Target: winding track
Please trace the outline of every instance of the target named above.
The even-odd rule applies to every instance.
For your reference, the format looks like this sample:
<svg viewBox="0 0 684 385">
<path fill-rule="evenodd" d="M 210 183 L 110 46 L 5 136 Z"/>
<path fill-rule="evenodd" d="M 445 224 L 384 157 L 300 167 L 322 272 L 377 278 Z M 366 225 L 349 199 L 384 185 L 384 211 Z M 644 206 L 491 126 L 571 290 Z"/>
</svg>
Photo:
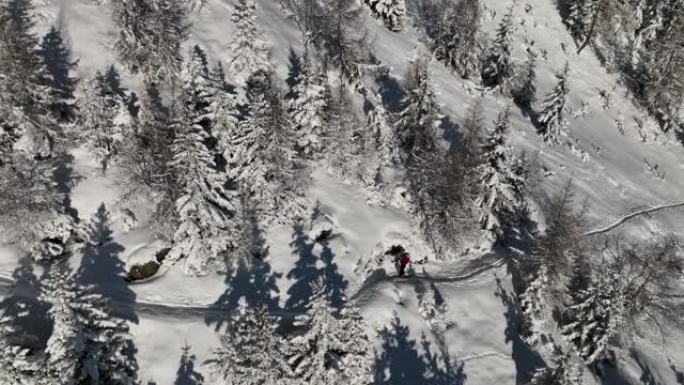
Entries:
<svg viewBox="0 0 684 385">
<path fill-rule="evenodd" d="M 136 314 L 144 314 L 150 316 L 171 316 L 182 319 L 193 318 L 204 318 L 209 315 L 216 314 L 223 314 L 234 311 L 233 307 L 219 306 L 197 306 L 147 301 L 138 301 L 130 303 L 112 300 L 112 306 L 117 310 L 130 310 L 132 307 Z M 484 265 L 473 267 L 472 263 L 461 270 L 457 275 L 447 276 L 435 276 L 424 274 L 413 275 L 409 280 L 417 278 L 426 282 L 452 282 L 467 281 L 493 268 L 502 266 L 504 262 L 500 257 L 492 262 Z M 403 277 L 383 275 L 379 278 L 370 278 L 363 282 L 359 288 L 350 297 L 350 301 L 355 301 L 367 291 L 382 282 L 408 279 Z M 0 274 L 0 297 L 9 294 L 15 283 L 13 278 Z M 273 309 L 272 314 L 280 317 L 289 318 L 303 314 L 299 311 L 292 311 L 281 309 Z M 493 256 L 488 254 L 484 258 Z"/>
<path fill-rule="evenodd" d="M 684 201 L 681 201 L 672 203 L 660 205 L 637 211 L 633 212 L 622 217 L 610 224 L 602 228 L 597 229 L 584 233 L 585 236 L 590 236 L 605 233 L 621 225 L 627 221 L 635 217 L 646 214 L 654 212 L 671 208 L 675 208 L 680 206 L 684 206 Z"/>
</svg>

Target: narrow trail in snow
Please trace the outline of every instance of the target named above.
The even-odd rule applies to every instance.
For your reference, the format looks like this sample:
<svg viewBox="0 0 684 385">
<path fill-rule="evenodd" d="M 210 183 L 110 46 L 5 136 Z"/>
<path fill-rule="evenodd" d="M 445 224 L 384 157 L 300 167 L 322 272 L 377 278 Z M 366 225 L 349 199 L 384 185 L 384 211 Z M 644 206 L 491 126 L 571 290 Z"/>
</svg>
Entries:
<svg viewBox="0 0 684 385">
<path fill-rule="evenodd" d="M 585 236 L 590 236 L 605 233 L 621 225 L 627 221 L 635 217 L 646 214 L 667 209 L 671 208 L 675 208 L 680 206 L 684 206 L 684 201 L 660 205 L 636 211 L 621 217 L 617 220 L 607 226 L 584 233 Z"/>
<path fill-rule="evenodd" d="M 217 306 L 196 306 L 139 300 L 134 303 L 124 303 L 114 299 L 110 302 L 116 310 L 128 310 L 132 309 L 138 314 L 144 314 L 152 316 L 173 316 L 177 318 L 202 318 L 212 314 L 223 314 L 235 311 L 233 307 Z M 355 301 L 367 291 L 381 282 L 403 280 L 409 281 L 417 279 L 427 282 L 456 282 L 469 280 L 493 268 L 504 265 L 503 259 L 498 258 L 492 262 L 479 267 L 466 266 L 458 275 L 448 276 L 414 275 L 408 278 L 383 275 L 384 278 L 376 279 L 368 279 L 349 297 L 350 301 Z M 12 289 L 15 283 L 14 279 L 8 276 L 0 275 L 0 297 L 7 295 Z M 272 315 L 288 318 L 300 315 L 304 312 L 282 309 L 272 309 Z"/>
</svg>

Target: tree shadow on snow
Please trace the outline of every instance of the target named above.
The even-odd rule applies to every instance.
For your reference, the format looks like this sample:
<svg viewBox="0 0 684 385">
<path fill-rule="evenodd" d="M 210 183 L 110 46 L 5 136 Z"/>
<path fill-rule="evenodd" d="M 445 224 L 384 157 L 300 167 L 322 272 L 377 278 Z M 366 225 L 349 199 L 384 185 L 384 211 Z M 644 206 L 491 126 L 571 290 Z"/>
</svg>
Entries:
<svg viewBox="0 0 684 385">
<path fill-rule="evenodd" d="M 386 110 L 392 113 L 397 113 L 401 111 L 402 107 L 402 100 L 404 97 L 404 89 L 397 79 L 388 73 L 386 73 L 377 77 L 375 80 L 379 87 L 378 93 Z"/>
<path fill-rule="evenodd" d="M 305 311 L 313 295 L 313 285 L 318 281 L 321 276 L 321 271 L 317 266 L 318 258 L 313 254 L 313 250 L 316 243 L 306 234 L 302 225 L 298 223 L 294 227 L 294 231 L 292 236 L 293 240 L 290 245 L 293 249 L 293 253 L 299 257 L 294 266 L 287 274 L 286 277 L 291 280 L 295 280 L 294 284 L 287 290 L 288 297 L 285 303 L 285 308 L 294 311 Z"/>
<path fill-rule="evenodd" d="M 679 385 L 684 385 L 684 369 L 678 369 L 675 365 L 670 359 L 669 361 L 669 365 L 674 374 L 675 378 L 675 379 Z"/>
<path fill-rule="evenodd" d="M 298 85 L 300 81 L 300 77 L 302 69 L 302 64 L 300 56 L 299 56 L 292 46 L 289 50 L 288 63 L 288 74 L 286 79 L 286 83 L 288 86 L 288 91 L 285 95 L 285 99 L 292 100 L 298 97 L 294 89 Z"/>
<path fill-rule="evenodd" d="M 60 154 L 54 156 L 53 160 L 55 167 L 53 174 L 57 190 L 64 195 L 63 206 L 66 213 L 78 221 L 79 217 L 78 211 L 71 204 L 71 199 L 70 195 L 73 188 L 81 178 L 80 176 L 74 173 L 73 164 L 74 157 L 69 154 Z"/>
<path fill-rule="evenodd" d="M 0 311 L 17 332 L 13 335 L 22 346 L 40 349 L 44 349 L 52 332 L 53 324 L 47 313 L 51 306 L 39 298 L 42 286 L 39 278 L 35 275 L 32 257 L 26 256 L 19 260 L 19 264 L 12 274 L 15 283 L 9 294 L 0 302 Z"/>
<path fill-rule="evenodd" d="M 288 271 L 287 278 L 296 281 L 288 290 L 288 298 L 285 304 L 286 309 L 296 312 L 304 312 L 307 308 L 313 294 L 313 287 L 316 282 L 322 279 L 330 306 L 336 312 L 341 311 L 347 300 L 345 293 L 349 283 L 339 271 L 337 263 L 334 261 L 335 255 L 329 245 L 325 242 L 321 242 L 322 248 L 319 257 L 313 252 L 317 243 L 306 234 L 301 223 L 294 226 L 293 240 L 290 245 L 299 257 L 292 270 Z M 324 267 L 318 268 L 319 260 Z"/>
<path fill-rule="evenodd" d="M 195 370 L 196 355 L 190 353 L 191 346 L 186 345 L 182 347 L 182 351 L 179 366 L 174 384 L 175 385 L 201 385 L 205 383 L 203 375 Z"/>
<path fill-rule="evenodd" d="M 523 385 L 528 383 L 535 368 L 544 366 L 544 362 L 540 355 L 529 347 L 522 339 L 519 333 L 521 322 L 523 317 L 513 294 L 506 291 L 503 287 L 500 280 L 497 277 L 497 290 L 495 294 L 501 301 L 505 308 L 505 316 L 507 323 L 505 331 L 505 342 L 512 344 L 512 351 L 511 355 L 516 368 L 516 385 Z"/>
<path fill-rule="evenodd" d="M 423 334 L 421 344 L 423 348 L 423 355 L 418 352 L 416 341 L 411 339 L 408 326 L 402 325 L 397 313 L 395 312 L 389 326 L 385 326 L 379 333 L 382 344 L 379 352 L 376 352 L 374 381 L 374 385 L 461 385 L 465 383 L 464 363 L 457 363 L 449 357 L 445 344 L 439 349 L 440 353 L 433 353 L 430 344 Z"/>
<path fill-rule="evenodd" d="M 440 125 L 440 129 L 442 129 L 442 138 L 449 143 L 449 153 L 456 151 L 459 143 L 462 137 L 462 135 L 459 129 L 459 125 L 455 122 L 451 120 L 450 116 L 444 116 L 441 121 Z"/>
<path fill-rule="evenodd" d="M 70 50 L 63 38 L 60 30 L 53 25 L 48 32 L 43 38 L 39 52 L 42 58 L 51 81 L 51 85 L 57 94 L 58 105 L 56 106 L 62 118 L 70 118 L 74 116 L 73 105 L 67 101 L 74 101 L 74 94 L 78 80 L 70 75 L 71 71 L 76 67 L 77 61 L 72 61 Z"/>
<path fill-rule="evenodd" d="M 239 307 L 240 301 L 244 300 L 249 307 L 254 308 L 264 305 L 272 311 L 278 310 L 279 306 L 278 296 L 279 292 L 276 282 L 281 275 L 271 271 L 271 266 L 267 261 L 269 250 L 266 246 L 255 215 L 247 215 L 244 225 L 246 235 L 244 248 L 238 257 L 237 264 L 226 277 L 226 289 L 211 307 L 219 311 L 208 313 L 204 320 L 207 325 L 214 325 L 216 331 L 220 330 L 225 324 L 226 328 L 231 319 L 231 312 Z"/>
<path fill-rule="evenodd" d="M 641 383 L 644 385 L 658 385 L 660 384 L 656 379 L 649 365 L 643 361 L 638 352 L 634 349 L 630 349 L 630 355 L 638 365 L 642 372 L 640 378 Z"/>
<path fill-rule="evenodd" d="M 116 304 L 112 309 L 113 315 L 126 320 L 137 323 L 138 319 L 135 310 L 136 294 L 129 287 L 124 278 L 126 274 L 125 264 L 119 257 L 125 248 L 113 240 L 109 213 L 103 203 L 93 217 L 89 226 L 89 239 L 84 248 L 81 263 L 76 273 L 76 279 L 78 283 L 87 287 L 89 292 L 101 295 Z"/>
</svg>

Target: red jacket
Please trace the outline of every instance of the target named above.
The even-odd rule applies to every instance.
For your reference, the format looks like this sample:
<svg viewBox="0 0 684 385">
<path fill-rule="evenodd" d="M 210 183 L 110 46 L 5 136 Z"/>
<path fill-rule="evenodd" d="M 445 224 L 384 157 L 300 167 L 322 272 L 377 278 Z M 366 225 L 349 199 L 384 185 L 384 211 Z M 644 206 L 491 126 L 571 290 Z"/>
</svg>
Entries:
<svg viewBox="0 0 684 385">
<path fill-rule="evenodd" d="M 401 265 L 405 266 L 411 262 L 409 254 L 405 254 L 401 257 L 400 261 Z"/>
</svg>

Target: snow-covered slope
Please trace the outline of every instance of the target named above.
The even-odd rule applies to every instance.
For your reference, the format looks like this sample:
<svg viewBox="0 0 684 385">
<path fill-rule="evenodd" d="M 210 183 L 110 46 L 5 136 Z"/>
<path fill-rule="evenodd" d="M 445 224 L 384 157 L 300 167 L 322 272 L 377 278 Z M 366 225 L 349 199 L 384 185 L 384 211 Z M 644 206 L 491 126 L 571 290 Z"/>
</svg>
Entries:
<svg viewBox="0 0 684 385">
<path fill-rule="evenodd" d="M 326 248 L 312 241 L 316 231 L 277 225 L 265 230 L 269 252 L 266 260 L 276 278 L 281 305 L 300 293 L 292 289 L 297 280 L 288 276 L 300 259 L 329 253 L 346 294 L 360 307 L 380 354 L 384 351 L 378 378 L 392 372 L 388 385 L 425 384 L 419 357 L 440 353 L 438 339 L 420 310 L 419 297 L 437 292 L 445 301 L 450 325 L 443 334 L 449 356 L 462 366 L 450 384 L 522 384 L 541 358 L 517 337 L 517 311 L 510 277 L 500 255 L 476 250 L 440 263 L 433 258 L 415 268 L 415 276 L 406 280 L 376 273 L 367 280 L 354 269 L 358 261 L 369 260 L 382 247 L 397 243 L 408 245 L 415 256 L 429 255 L 429 248 L 423 244 L 410 217 L 400 209 L 369 206 L 367 193 L 358 187 L 343 184 L 320 168 L 314 171 L 308 196 L 319 201 L 336 234 Z M 538 155 L 546 174 L 539 189 L 555 191 L 572 176 L 579 196 L 588 198 L 590 222 L 599 230 L 637 210 L 684 201 L 684 147 L 656 132 L 648 132 L 645 143 L 632 122 L 644 115 L 631 101 L 614 74 L 608 74 L 588 49 L 578 56 L 572 49 L 562 50 L 573 45 L 552 0 L 530 1 L 529 13 L 521 2 L 514 8 L 515 43 L 514 59 L 523 60 L 525 38 L 549 53 L 538 67 L 538 96 L 544 95 L 554 84 L 553 73 L 567 61 L 570 65 L 570 107 L 579 114 L 585 102 L 589 113 L 570 120 L 570 135 L 576 139 L 576 148 L 546 146 L 527 117 L 514 109 L 511 136 L 516 150 Z M 141 379 L 163 385 L 175 383 L 182 345 L 188 344 L 196 358 L 196 371 L 203 372 L 207 383 L 216 383 L 202 364 L 218 343 L 220 323 L 232 307 L 218 300 L 238 290 L 236 280 L 227 280 L 223 272 L 203 277 L 187 277 L 176 265 L 155 280 L 130 286 L 111 282 L 115 310 L 131 315 Z M 91 218 L 103 203 L 113 217 L 113 245 L 102 245 L 126 264 L 147 257 L 160 247 L 143 221 L 132 228 L 126 225 L 118 203 L 121 191 L 116 168 L 103 177 L 85 151 L 74 150 L 74 172 L 79 178 L 71 193 L 72 204 L 82 221 Z M 85 0 L 48 0 L 37 6 L 41 31 L 58 24 L 68 36 L 74 59 L 78 59 L 78 75 L 83 78 L 116 62 L 109 45 L 110 16 L 107 5 Z M 674 331 L 665 342 L 650 334 L 636 340 L 636 352 L 626 351 L 619 361 L 629 384 L 682 384 L 684 331 Z M 211 61 L 225 60 L 229 55 L 226 45 L 233 31 L 229 0 L 210 0 L 194 15 L 189 44 L 202 44 Z M 289 50 L 301 51 L 298 31 L 282 13 L 277 0 L 259 0 L 258 21 L 273 47 L 273 62 L 282 78 L 286 78 Z M 367 23 L 373 37 L 373 55 L 390 69 L 390 75 L 400 81 L 412 51 L 421 45 L 412 27 L 394 34 L 369 17 Z M 457 127 L 480 92 L 475 84 L 456 77 L 437 61 L 429 68 L 447 119 Z M 684 207 L 678 206 L 635 216 L 608 231 L 623 231 L 636 239 L 682 230 Z M 0 251 L 0 280 L 5 293 L 22 253 L 4 247 Z M 510 101 L 496 94 L 482 95 L 486 121 L 491 121 Z M 492 31 L 509 5 L 507 1 L 486 0 L 487 30 Z M 614 90 L 610 109 L 601 109 L 600 89 Z M 122 86 L 140 92 L 138 80 L 124 73 Z M 664 174 L 662 180 L 649 170 L 647 163 L 658 167 Z M 624 119 L 624 135 L 617 130 L 615 120 Z M 239 289 L 249 296 L 249 282 Z M 585 378 L 589 385 L 597 381 L 587 374 Z M 393 275 L 392 266 L 386 263 L 387 275 Z M 79 255 L 73 261 L 76 267 L 82 262 Z M 144 219 L 144 209 L 135 214 Z M 297 241 L 307 247 L 296 249 Z M 306 275 L 299 280 L 316 280 Z"/>
</svg>

